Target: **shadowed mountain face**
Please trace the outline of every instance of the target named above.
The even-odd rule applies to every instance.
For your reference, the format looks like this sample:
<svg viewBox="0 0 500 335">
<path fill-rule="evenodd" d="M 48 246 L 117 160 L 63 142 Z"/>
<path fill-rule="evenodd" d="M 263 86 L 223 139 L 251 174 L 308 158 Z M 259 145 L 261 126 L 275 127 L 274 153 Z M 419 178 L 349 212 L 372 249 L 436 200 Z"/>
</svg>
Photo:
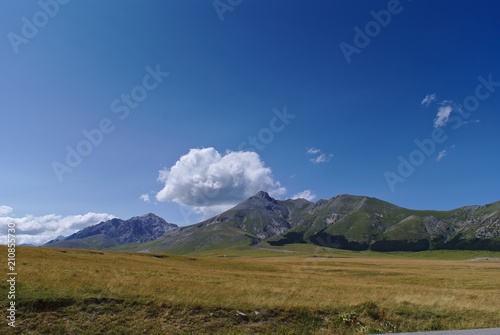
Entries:
<svg viewBox="0 0 500 335">
<path fill-rule="evenodd" d="M 126 221 L 115 219 L 87 228 L 60 241 L 48 244 L 48 246 L 91 248 L 94 244 L 102 248 L 126 250 L 180 253 L 255 244 L 265 242 L 275 246 L 281 246 L 293 243 L 311 243 L 316 245 L 355 250 L 396 251 L 417 251 L 429 249 L 469 249 L 500 250 L 500 202 L 482 206 L 468 206 L 449 211 L 421 211 L 405 209 L 377 199 L 363 196 L 340 195 L 327 200 L 320 200 L 314 203 L 301 199 L 280 201 L 272 198 L 267 192 L 260 192 L 222 214 L 197 224 L 181 227 L 171 224 L 152 214 L 133 218 Z"/>
</svg>

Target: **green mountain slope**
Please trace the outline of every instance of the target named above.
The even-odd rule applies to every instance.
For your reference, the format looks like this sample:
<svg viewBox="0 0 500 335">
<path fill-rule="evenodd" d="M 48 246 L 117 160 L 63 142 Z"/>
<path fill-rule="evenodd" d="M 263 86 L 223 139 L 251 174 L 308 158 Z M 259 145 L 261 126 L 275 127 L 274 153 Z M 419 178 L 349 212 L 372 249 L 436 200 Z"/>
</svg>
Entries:
<svg viewBox="0 0 500 335">
<path fill-rule="evenodd" d="M 338 248 L 361 250 L 371 249 L 378 251 L 400 251 L 407 250 L 414 251 L 430 249 L 479 249 L 500 250 L 499 236 L 500 202 L 495 203 L 484 206 L 470 206 L 448 211 L 426 211 L 405 209 L 375 198 L 347 195 L 340 195 L 328 200 L 322 200 L 307 206 L 297 216 L 292 212 L 291 217 L 299 220 L 291 223 L 293 228 L 283 234 L 270 238 L 268 242 L 272 245 L 284 245 L 290 243 L 303 242 Z"/>
<path fill-rule="evenodd" d="M 163 237 L 154 241 L 146 243 L 125 245 L 112 248 L 112 250 L 121 250 L 151 252 L 181 254 L 192 252 L 203 251 L 215 249 L 219 249 L 236 246 L 247 246 L 259 243 L 260 239 L 236 227 L 233 223 L 224 222 L 210 225 L 200 225 L 200 224 L 179 228 L 168 233 Z"/>
</svg>

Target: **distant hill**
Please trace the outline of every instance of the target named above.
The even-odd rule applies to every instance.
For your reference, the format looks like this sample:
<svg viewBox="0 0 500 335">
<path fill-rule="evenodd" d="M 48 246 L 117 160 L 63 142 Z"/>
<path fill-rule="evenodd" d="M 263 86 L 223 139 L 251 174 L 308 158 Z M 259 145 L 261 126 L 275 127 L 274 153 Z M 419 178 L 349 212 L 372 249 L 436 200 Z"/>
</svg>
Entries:
<svg viewBox="0 0 500 335">
<path fill-rule="evenodd" d="M 60 237 L 43 245 L 50 247 L 72 248 L 93 249 L 106 249 L 115 246 L 128 243 L 142 243 L 152 241 L 162 237 L 170 230 L 178 227 L 177 225 L 169 223 L 162 218 L 154 214 L 150 213 L 145 215 L 136 217 L 126 220 L 117 219 L 117 218 L 102 222 L 96 225 L 87 227 L 80 231 L 67 237 Z"/>
<path fill-rule="evenodd" d="M 115 219 L 87 228 L 62 240 L 49 243 L 45 246 L 74 248 L 103 249 L 180 253 L 238 246 L 255 245 L 261 243 L 268 243 L 273 246 L 282 246 L 293 243 L 306 243 L 343 249 L 385 251 L 418 251 L 430 249 L 459 249 L 500 250 L 500 201 L 483 206 L 467 206 L 448 211 L 435 211 L 409 210 L 378 199 L 363 196 L 339 195 L 327 200 L 320 200 L 314 203 L 303 199 L 286 200 L 282 201 L 274 199 L 265 192 L 260 192 L 227 211 L 201 223 L 182 227 L 169 223 L 153 214 L 133 218 L 126 221 Z"/>
</svg>

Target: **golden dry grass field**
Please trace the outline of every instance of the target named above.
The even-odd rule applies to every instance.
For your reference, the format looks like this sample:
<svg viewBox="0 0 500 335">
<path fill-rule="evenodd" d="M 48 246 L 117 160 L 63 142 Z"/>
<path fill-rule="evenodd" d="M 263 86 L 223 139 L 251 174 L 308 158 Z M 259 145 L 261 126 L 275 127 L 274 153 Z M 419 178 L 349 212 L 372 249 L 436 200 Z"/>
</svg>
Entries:
<svg viewBox="0 0 500 335">
<path fill-rule="evenodd" d="M 17 302 L 19 306 L 16 333 L 83 334 L 137 334 L 354 334 L 383 333 L 387 332 L 496 327 L 500 326 L 500 261 L 471 261 L 467 259 L 484 255 L 498 257 L 496 253 L 466 252 L 437 252 L 385 254 L 369 252 L 354 252 L 298 245 L 289 247 L 290 251 L 266 249 L 214 251 L 196 255 L 181 256 L 144 253 L 17 247 Z M 5 321 L 2 326 L 2 333 L 11 332 Z M 7 281 L 1 281 L 2 293 L 7 291 Z M 7 294 L 2 294 L 2 305 L 7 306 Z M 7 255 L 6 246 L 0 246 L 0 253 Z"/>
</svg>

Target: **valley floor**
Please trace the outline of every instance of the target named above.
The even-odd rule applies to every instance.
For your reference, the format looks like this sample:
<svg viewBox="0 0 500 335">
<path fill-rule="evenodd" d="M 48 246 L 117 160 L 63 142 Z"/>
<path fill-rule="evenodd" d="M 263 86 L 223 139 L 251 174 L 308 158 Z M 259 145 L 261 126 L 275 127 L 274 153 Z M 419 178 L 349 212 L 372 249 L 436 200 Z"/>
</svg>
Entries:
<svg viewBox="0 0 500 335">
<path fill-rule="evenodd" d="M 18 286 L 16 300 L 19 307 L 16 332 L 26 334 L 138 334 L 362 334 L 407 331 L 442 330 L 496 327 L 500 324 L 500 270 L 499 253 L 466 251 L 429 251 L 417 253 L 385 253 L 345 251 L 305 245 L 290 245 L 285 247 L 237 248 L 183 256 L 143 253 L 19 247 L 17 251 Z M 0 333 L 12 333 L 4 320 Z M 1 299 L 5 307 L 8 299 L 5 293 Z M 7 285 L 4 280 L 0 286 L 6 293 Z M 6 246 L 0 246 L 0 253 L 7 253 Z M 493 259 L 471 261 L 486 257 Z"/>
</svg>

